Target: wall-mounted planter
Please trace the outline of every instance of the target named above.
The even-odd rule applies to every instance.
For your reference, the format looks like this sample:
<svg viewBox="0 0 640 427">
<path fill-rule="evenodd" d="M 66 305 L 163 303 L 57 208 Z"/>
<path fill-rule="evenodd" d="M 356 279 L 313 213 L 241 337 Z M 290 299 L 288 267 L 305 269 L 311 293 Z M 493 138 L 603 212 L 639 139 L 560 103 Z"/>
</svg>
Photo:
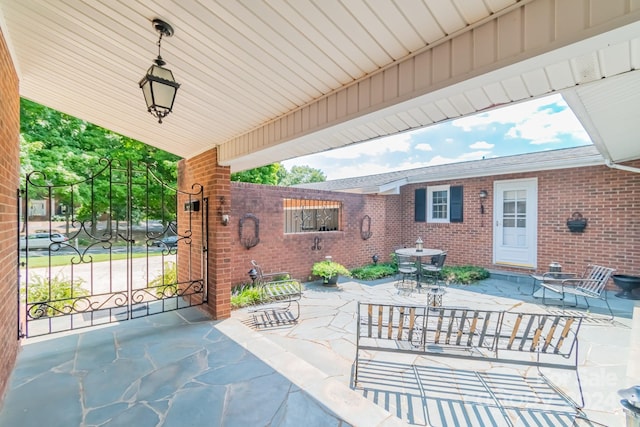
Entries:
<svg viewBox="0 0 640 427">
<path fill-rule="evenodd" d="M 578 212 L 574 212 L 571 218 L 567 219 L 567 226 L 570 232 L 583 232 L 586 227 L 587 223 L 587 219 L 582 217 L 582 214 Z"/>
</svg>

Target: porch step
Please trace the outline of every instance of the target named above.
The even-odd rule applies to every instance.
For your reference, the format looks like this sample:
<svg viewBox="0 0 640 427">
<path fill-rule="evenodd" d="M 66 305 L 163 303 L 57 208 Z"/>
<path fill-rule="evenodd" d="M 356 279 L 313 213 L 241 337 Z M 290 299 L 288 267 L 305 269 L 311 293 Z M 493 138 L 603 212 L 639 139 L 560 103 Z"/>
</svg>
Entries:
<svg viewBox="0 0 640 427">
<path fill-rule="evenodd" d="M 347 386 L 271 340 L 264 334 L 250 328 L 237 318 L 232 317 L 217 323 L 216 328 L 238 344 L 262 360 L 303 390 L 344 421 L 350 425 L 367 425 L 385 427 L 405 426 L 402 420 Z"/>
<path fill-rule="evenodd" d="M 494 270 L 489 270 L 490 278 L 495 279 L 507 281 L 519 284 L 532 284 L 533 280 L 529 273 L 520 273 L 508 271 Z"/>
</svg>

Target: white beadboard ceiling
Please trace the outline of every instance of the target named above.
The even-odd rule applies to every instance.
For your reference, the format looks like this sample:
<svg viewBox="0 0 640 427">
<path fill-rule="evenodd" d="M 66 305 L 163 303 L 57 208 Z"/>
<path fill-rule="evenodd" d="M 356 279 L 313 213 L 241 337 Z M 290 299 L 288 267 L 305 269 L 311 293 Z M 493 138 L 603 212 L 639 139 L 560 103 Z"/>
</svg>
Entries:
<svg viewBox="0 0 640 427">
<path fill-rule="evenodd" d="M 18 71 L 22 96 L 187 158 L 220 146 L 220 161 L 236 171 L 388 135 L 555 92 L 563 93 L 605 158 L 614 162 L 640 158 L 640 145 L 632 139 L 640 133 L 640 122 L 633 114 L 640 110 L 640 13 L 634 0 L 567 2 L 557 0 L 106 0 L 0 0 L 0 27 Z M 147 113 L 138 82 L 157 54 L 157 35 L 150 25 L 153 18 L 163 18 L 175 28 L 175 36 L 163 39 L 161 54 L 181 85 L 173 111 L 161 125 Z M 525 34 L 562 34 L 553 45 L 541 46 L 532 35 L 511 41 L 492 37 L 489 22 L 504 33 Z M 317 111 L 317 104 L 334 96 L 345 101 L 343 111 L 327 109 L 324 126 L 306 112 Z M 432 54 L 431 79 L 419 94 L 415 89 L 421 78 L 421 59 L 425 52 Z M 379 87 L 383 103 L 365 109 L 361 86 Z M 403 91 L 405 66 L 413 59 L 412 90 Z M 289 115 L 293 119 L 274 131 L 273 124 Z M 400 78 L 392 79 L 395 66 L 399 68 Z M 483 40 L 496 40 L 484 46 L 475 46 Z M 472 55 L 456 55 L 467 47 Z M 359 89 L 355 104 L 349 95 Z M 483 64 L 485 50 L 492 61 Z M 574 5 L 582 8 L 572 16 Z M 461 76 L 451 77 L 460 69 Z M 510 49 L 519 54 L 507 55 Z"/>
</svg>

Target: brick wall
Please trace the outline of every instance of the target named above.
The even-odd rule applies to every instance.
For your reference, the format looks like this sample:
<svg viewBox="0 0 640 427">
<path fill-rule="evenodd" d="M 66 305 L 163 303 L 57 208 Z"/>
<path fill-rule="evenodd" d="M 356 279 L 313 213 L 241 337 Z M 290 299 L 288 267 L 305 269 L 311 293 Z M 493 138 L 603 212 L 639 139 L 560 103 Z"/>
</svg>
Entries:
<svg viewBox="0 0 640 427">
<path fill-rule="evenodd" d="M 0 398 L 4 396 L 10 374 L 14 365 L 19 346 L 17 338 L 17 316 L 16 297 L 17 263 L 16 257 L 17 247 L 17 226 L 16 191 L 19 185 L 19 135 L 20 123 L 18 79 L 4 39 L 0 30 L 0 153 L 0 221 L 0 288 L 0 355 Z"/>
<path fill-rule="evenodd" d="M 568 169 L 431 183 L 430 185 L 448 184 L 464 186 L 464 223 L 439 224 L 417 223 L 413 220 L 414 192 L 415 188 L 424 188 L 426 184 L 416 184 L 403 187 L 401 193 L 405 222 L 403 241 L 410 246 L 419 234 L 427 245 L 448 250 L 447 264 L 458 265 L 469 264 L 483 266 L 490 269 L 512 271 L 529 274 L 532 270 L 493 265 L 493 181 L 538 177 L 538 256 L 536 272 L 546 271 L 549 264 L 554 261 L 561 262 L 564 271 L 580 272 L 589 262 L 616 268 L 619 273 L 640 275 L 640 174 L 613 169 L 603 166 Z M 575 212 L 580 212 L 589 222 L 583 233 L 572 233 L 568 229 L 565 222 Z M 489 196 L 485 202 L 485 215 L 480 214 L 480 201 L 478 195 L 481 189 L 489 190 Z M 640 167 L 640 161 L 635 161 L 631 166 Z M 611 281 L 609 287 L 615 289 Z"/>
<path fill-rule="evenodd" d="M 424 240 L 426 247 L 441 248 L 448 251 L 447 265 L 476 265 L 495 270 L 511 271 L 528 274 L 534 270 L 493 264 L 493 181 L 538 177 L 538 272 L 545 271 L 551 262 L 558 260 L 566 271 L 580 272 L 586 264 L 596 263 L 614 267 L 621 273 L 640 275 L 640 174 L 597 166 L 591 167 L 434 182 L 428 185 L 462 185 L 464 189 L 464 221 L 460 223 L 437 224 L 414 221 L 414 190 L 427 184 L 415 184 L 402 187 L 400 195 L 385 196 L 316 191 L 231 182 L 231 222 L 228 227 L 231 256 L 231 284 L 247 282 L 251 259 L 257 260 L 266 271 L 289 271 L 297 278 L 308 281 L 312 264 L 328 255 L 350 268 L 370 263 L 372 254 L 378 254 L 386 262 L 395 247 L 413 247 L 418 236 Z M 283 198 L 299 198 L 342 201 L 343 205 L 343 230 L 334 232 L 314 232 L 295 234 L 284 234 Z M 260 244 L 250 249 L 243 247 L 238 236 L 238 221 L 246 213 L 255 214 L 259 220 Z M 565 222 L 577 210 L 589 221 L 584 233 L 570 233 Z M 365 214 L 370 216 L 373 236 L 367 240 L 360 238 L 360 223 Z M 480 210 L 479 190 L 487 190 L 490 194 L 484 202 L 484 215 Z M 320 239 L 321 250 L 312 250 L 316 236 Z M 640 167 L 639 161 L 629 165 Z"/>
<path fill-rule="evenodd" d="M 254 259 L 262 266 L 265 272 L 288 271 L 295 277 L 305 281 L 309 279 L 313 263 L 323 260 L 329 255 L 336 261 L 350 268 L 371 263 L 373 254 L 378 254 L 382 262 L 388 260 L 393 247 L 400 244 L 399 233 L 400 226 L 397 209 L 389 206 L 397 205 L 400 196 L 361 195 L 333 192 L 328 192 L 233 182 L 231 188 L 231 221 L 229 225 L 233 263 L 232 268 L 232 283 L 237 284 L 249 281 L 250 260 Z M 343 203 L 342 222 L 342 231 L 310 232 L 291 234 L 284 234 L 284 215 L 283 198 L 339 201 Z M 252 214 L 258 217 L 260 244 L 247 250 L 242 244 L 239 235 L 239 220 L 246 214 Z M 361 236 L 361 222 L 366 214 L 372 219 L 370 229 L 372 236 L 365 241 Z M 244 233 L 253 234 L 253 224 L 247 223 Z M 319 250 L 313 250 L 315 238 L 319 238 Z"/>
<path fill-rule="evenodd" d="M 179 165 L 178 186 L 180 190 L 193 193 L 192 184 L 197 183 L 204 187 L 204 197 L 208 198 L 209 231 L 208 242 L 208 308 L 214 318 L 221 319 L 229 317 L 231 312 L 230 302 L 231 282 L 231 271 L 230 228 L 222 225 L 217 216 L 217 210 L 223 199 L 225 205 L 229 206 L 230 194 L 230 168 L 217 165 L 217 149 L 212 149 L 196 157 L 181 161 Z M 186 269 L 189 265 L 195 271 L 200 271 L 200 259 L 192 258 L 189 263 L 177 263 L 181 269 L 179 273 L 180 280 L 185 280 L 189 273 Z M 188 224 L 188 218 L 183 210 L 178 209 L 178 224 Z M 192 239 L 192 245 L 202 245 L 202 237 L 196 233 Z M 199 215 L 205 215 L 206 205 L 198 213 L 192 217 L 193 222 L 199 220 Z M 178 206 L 183 206 L 181 200 Z"/>
</svg>

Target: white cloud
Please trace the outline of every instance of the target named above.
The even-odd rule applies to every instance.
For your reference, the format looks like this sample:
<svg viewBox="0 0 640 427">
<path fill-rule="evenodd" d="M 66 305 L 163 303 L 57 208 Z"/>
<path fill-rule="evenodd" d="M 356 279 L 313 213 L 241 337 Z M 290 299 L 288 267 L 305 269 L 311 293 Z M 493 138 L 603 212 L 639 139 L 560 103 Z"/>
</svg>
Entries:
<svg viewBox="0 0 640 427">
<path fill-rule="evenodd" d="M 433 151 L 433 147 L 430 144 L 426 143 L 420 143 L 413 147 L 417 150 L 422 151 Z"/>
<path fill-rule="evenodd" d="M 512 138 L 519 138 L 530 142 L 530 151 L 539 151 L 547 147 L 540 145 L 566 141 L 590 143 L 589 137 L 560 94 L 548 97 L 520 103 L 464 118 L 457 119 L 445 124 L 432 126 L 418 130 L 351 145 L 346 147 L 282 162 L 289 169 L 294 165 L 303 165 L 322 170 L 327 176 L 328 180 L 370 175 L 444 164 L 495 157 L 498 151 L 501 155 L 513 154 L 510 147 Z M 495 134 L 498 128 L 507 130 L 506 134 Z M 465 144 L 471 152 L 463 153 Z"/>
<path fill-rule="evenodd" d="M 541 113 L 547 115 L 552 112 L 547 109 L 539 111 L 541 107 L 554 103 L 560 106 L 567 107 L 563 98 L 559 95 L 554 95 L 549 97 L 540 98 L 525 102 L 522 102 L 482 113 L 454 120 L 451 122 L 455 126 L 460 127 L 464 130 L 469 132 L 477 128 L 486 129 L 494 123 L 505 124 L 514 123 L 522 123 L 532 116 Z"/>
<path fill-rule="evenodd" d="M 496 144 L 492 144 L 485 141 L 477 141 L 469 146 L 470 148 L 475 149 L 490 149 L 494 147 L 495 145 Z"/>
<path fill-rule="evenodd" d="M 395 152 L 409 152 L 411 148 L 411 136 L 408 132 L 361 143 L 353 144 L 343 148 L 340 148 L 324 152 L 316 155 L 328 158 L 341 159 L 356 159 L 362 156 L 379 156 L 386 153 Z"/>
<path fill-rule="evenodd" d="M 506 137 L 530 140 L 532 144 L 542 144 L 560 142 L 562 134 L 571 134 L 573 138 L 589 142 L 589 137 L 560 94 L 550 96 L 516 104 L 506 107 L 475 115 L 454 120 L 452 124 L 463 129 L 464 131 L 469 132 L 487 129 L 495 124 L 511 124 L 512 126 L 506 133 Z M 551 108 L 542 108 L 551 104 L 565 108 L 561 111 L 555 111 Z"/>
<path fill-rule="evenodd" d="M 338 167 L 326 168 L 323 169 L 327 176 L 327 180 L 332 180 L 372 175 L 396 171 L 404 169 L 401 165 L 390 167 L 391 166 L 369 162 L 367 163 L 358 163 L 351 165 Z"/>
</svg>

